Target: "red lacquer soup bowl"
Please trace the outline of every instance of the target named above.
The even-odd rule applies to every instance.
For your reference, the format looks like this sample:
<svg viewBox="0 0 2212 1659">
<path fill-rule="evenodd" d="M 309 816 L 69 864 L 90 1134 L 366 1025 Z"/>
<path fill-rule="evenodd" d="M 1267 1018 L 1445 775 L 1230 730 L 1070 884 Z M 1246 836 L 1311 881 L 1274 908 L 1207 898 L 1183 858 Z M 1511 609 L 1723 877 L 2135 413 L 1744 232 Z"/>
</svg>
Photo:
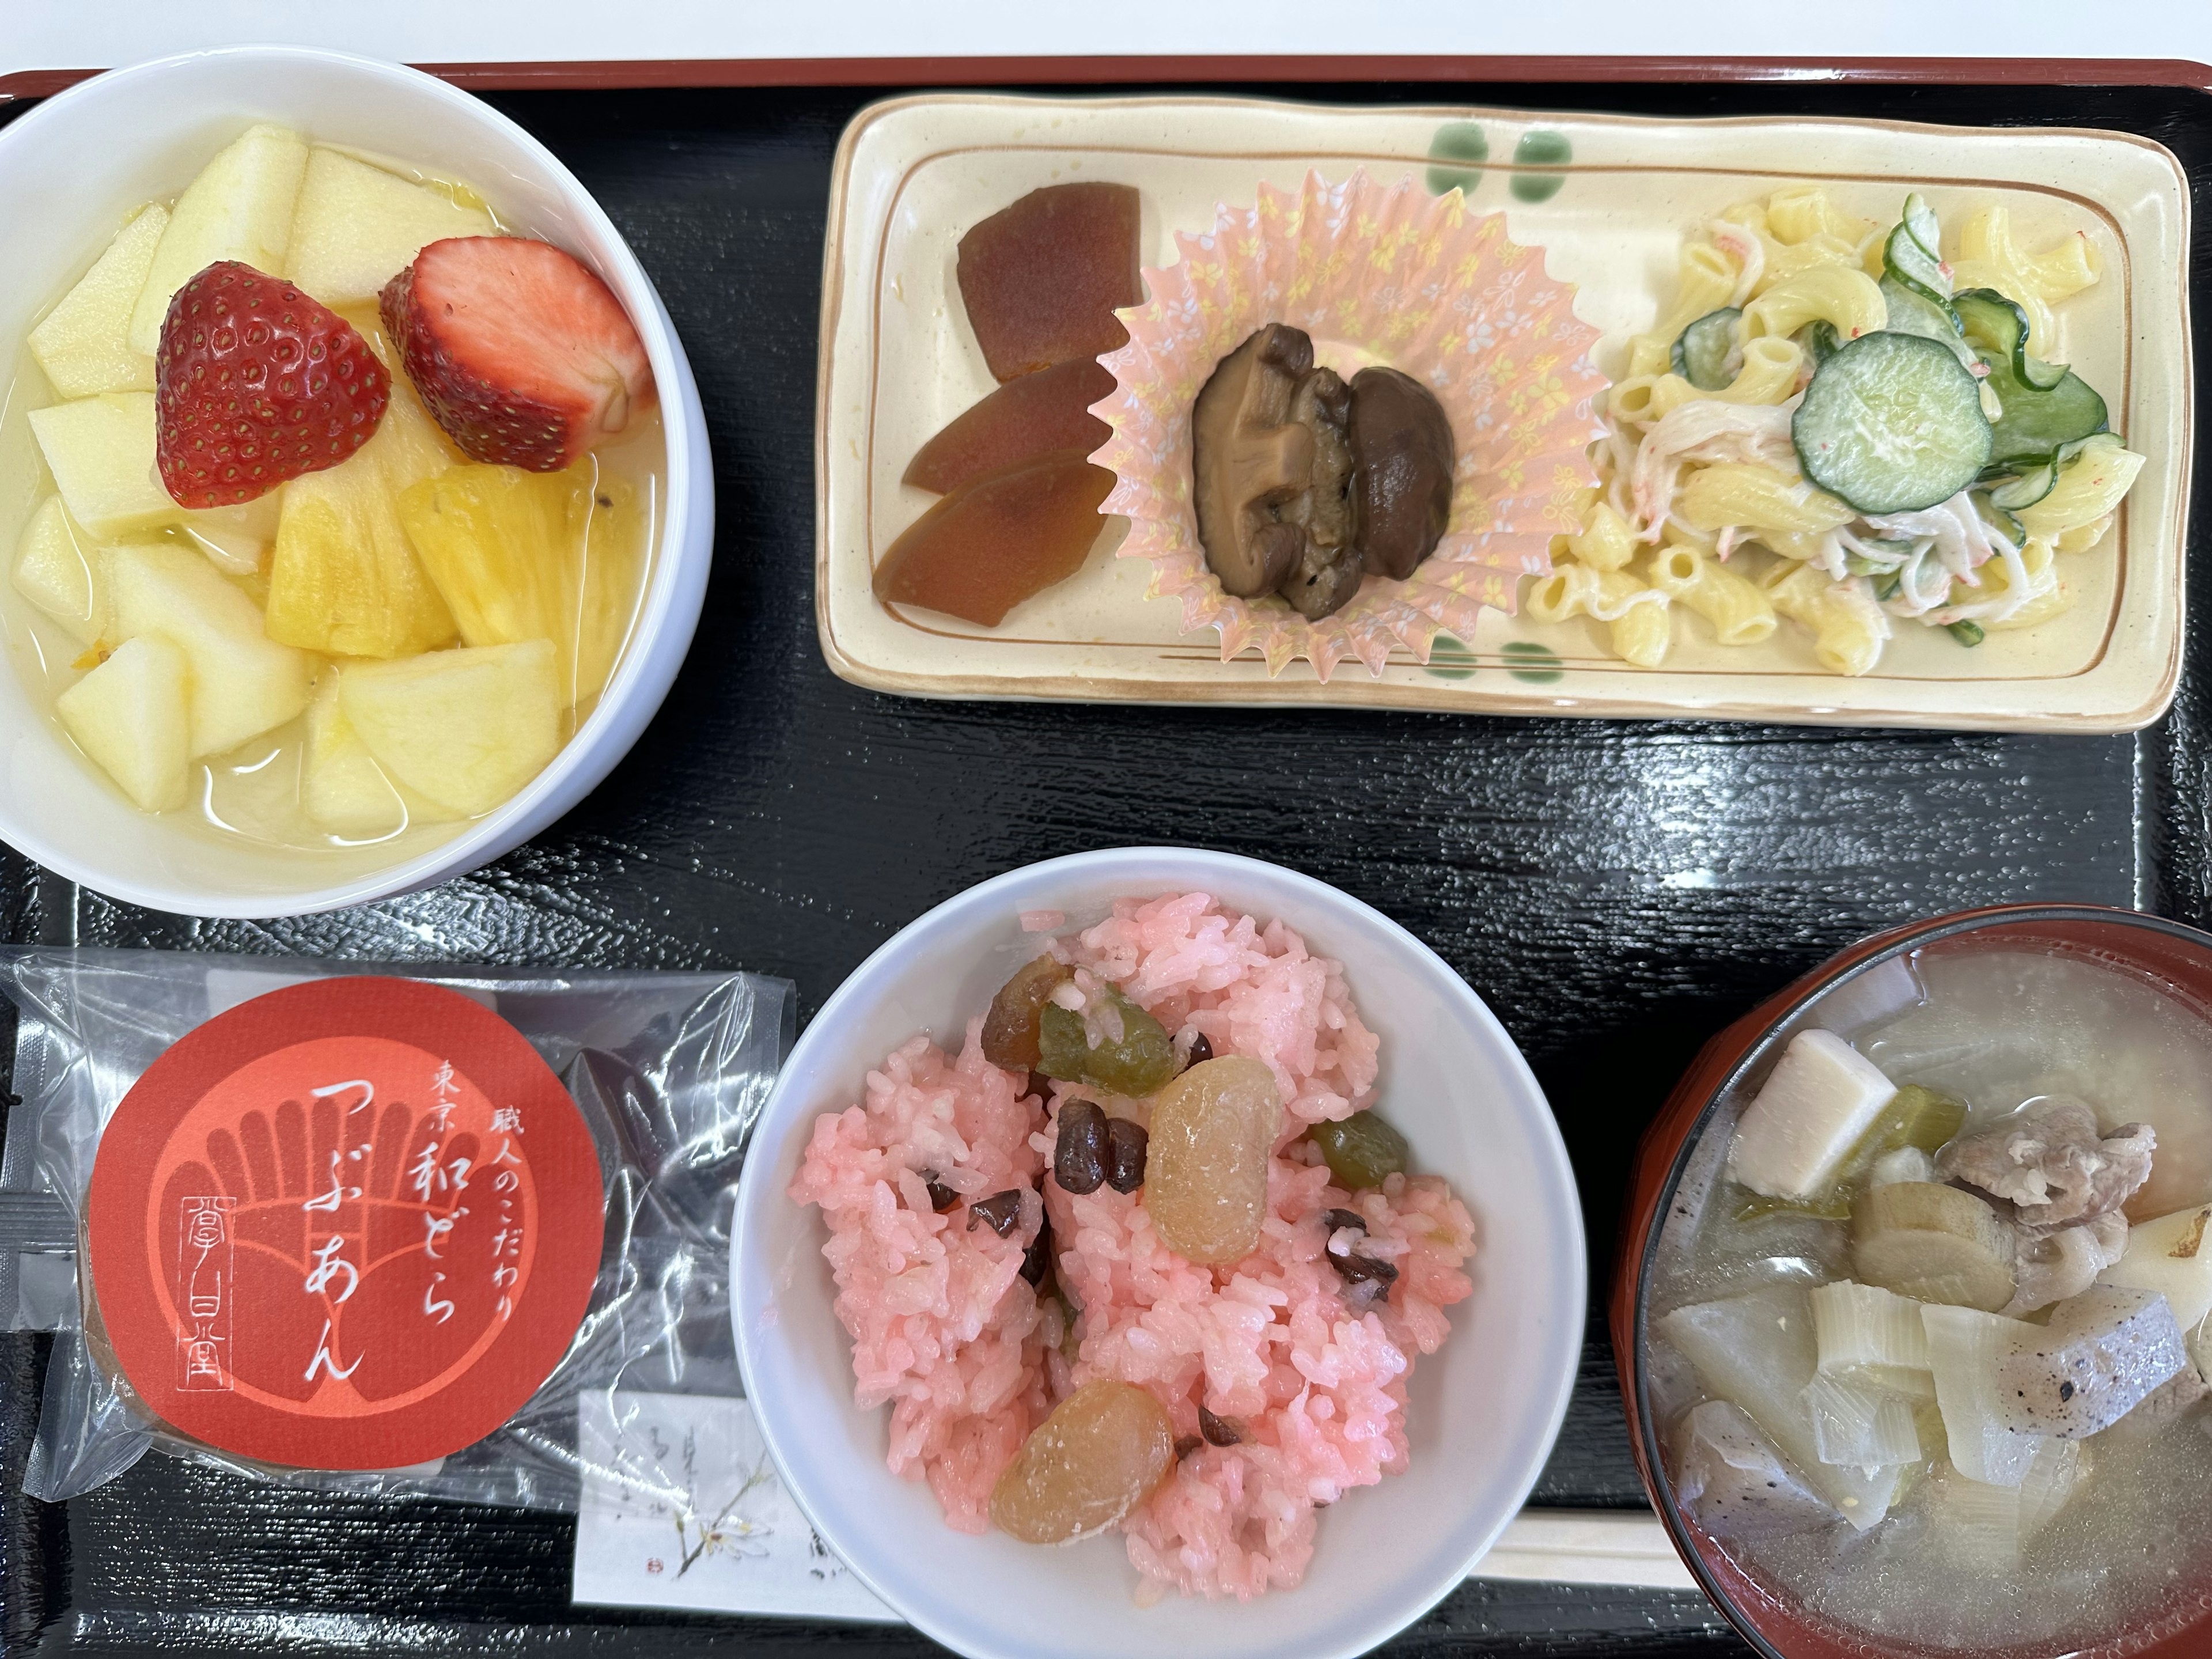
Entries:
<svg viewBox="0 0 2212 1659">
<path fill-rule="evenodd" d="M 1812 1025 L 1850 1026 L 1878 1016 L 1916 954 L 2027 948 L 2087 958 L 2145 975 L 2212 1021 L 2212 934 L 2136 912 L 2084 904 L 1995 906 L 1911 924 L 1863 939 L 1762 1003 L 1707 1042 L 1646 1133 L 1632 1171 L 1610 1308 L 1610 1324 L 1635 1455 L 1650 1497 L 1685 1563 L 1735 1626 L 1765 1659 L 2172 1659 L 2212 1656 L 2212 1538 L 2203 1551 L 2206 1571 L 2174 1588 L 2148 1614 L 2130 1614 L 2124 1632 L 2087 1646 L 2067 1639 L 1979 1649 L 1901 1643 L 1894 1635 L 1872 1636 L 1808 1607 L 1745 1565 L 1682 1512 L 1660 1450 L 1668 1425 L 1656 1420 L 1646 1321 L 1662 1243 L 1677 1249 L 1684 1234 L 1668 1238 L 1668 1224 L 1694 1228 L 1702 1172 L 1714 1166 L 1699 1147 L 1722 1145 L 1791 1036 Z"/>
</svg>

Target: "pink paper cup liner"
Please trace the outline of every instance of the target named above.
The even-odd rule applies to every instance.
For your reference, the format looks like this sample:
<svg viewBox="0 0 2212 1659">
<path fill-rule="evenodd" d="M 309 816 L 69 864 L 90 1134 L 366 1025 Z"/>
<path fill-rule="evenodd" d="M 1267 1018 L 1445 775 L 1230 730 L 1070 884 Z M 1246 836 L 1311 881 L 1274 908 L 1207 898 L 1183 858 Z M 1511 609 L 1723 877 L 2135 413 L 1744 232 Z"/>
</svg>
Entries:
<svg viewBox="0 0 2212 1659">
<path fill-rule="evenodd" d="M 1602 433 L 1594 400 L 1607 384 L 1589 357 L 1599 333 L 1574 317 L 1572 286 L 1547 277 L 1540 251 L 1510 240 L 1502 213 L 1471 215 L 1460 191 L 1431 198 L 1408 178 L 1386 191 L 1359 169 L 1335 185 L 1310 172 L 1297 193 L 1261 185 L 1254 207 L 1219 206 L 1211 234 L 1176 235 L 1178 262 L 1145 272 L 1147 302 L 1119 313 L 1130 343 L 1099 361 L 1116 375 L 1117 391 L 1091 409 L 1113 431 L 1093 459 L 1118 479 L 1101 509 L 1131 521 L 1118 556 L 1153 564 L 1148 594 L 1181 599 L 1184 632 L 1218 628 L 1224 662 L 1256 646 L 1272 678 L 1304 656 L 1322 682 L 1348 656 L 1380 677 L 1391 649 L 1401 646 L 1424 664 L 1439 631 L 1468 641 L 1485 605 L 1511 612 L 1522 576 L 1549 574 L 1551 538 L 1578 530 L 1577 493 L 1598 481 L 1586 450 Z M 1428 385 L 1449 416 L 1456 447 L 1451 515 L 1440 545 L 1402 582 L 1370 575 L 1348 605 L 1310 623 L 1278 597 L 1231 598 L 1205 562 L 1193 505 L 1191 414 L 1195 398 L 1221 358 L 1270 321 L 1296 325 L 1314 338 L 1317 360 L 1346 374 L 1374 362 L 1395 367 Z"/>
</svg>

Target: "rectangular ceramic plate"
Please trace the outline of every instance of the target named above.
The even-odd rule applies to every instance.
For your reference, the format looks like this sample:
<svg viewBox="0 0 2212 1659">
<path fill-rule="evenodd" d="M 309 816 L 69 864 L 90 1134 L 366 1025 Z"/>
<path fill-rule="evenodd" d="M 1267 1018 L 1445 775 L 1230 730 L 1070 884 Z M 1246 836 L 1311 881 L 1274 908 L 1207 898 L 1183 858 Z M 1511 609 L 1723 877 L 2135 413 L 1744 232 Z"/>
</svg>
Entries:
<svg viewBox="0 0 2212 1659">
<path fill-rule="evenodd" d="M 897 99 L 864 111 L 843 136 L 834 174 L 825 256 L 817 419 L 817 614 L 824 657 L 841 677 L 878 690 L 932 696 L 1389 706 L 1473 711 L 2103 732 L 2134 729 L 2169 704 L 2179 673 L 2191 393 L 2185 179 L 2173 155 L 2150 140 L 2100 130 L 1947 127 L 1878 120 L 1752 118 L 1695 121 L 1460 107 L 1318 106 L 1221 97 L 1026 98 L 959 94 Z M 915 449 L 992 386 L 953 279 L 957 242 L 969 226 L 1034 188 L 1066 179 L 1124 181 L 1143 193 L 1142 263 L 1170 264 L 1176 234 L 1211 230 L 1217 204 L 1249 205 L 1261 182 L 1294 189 L 1311 168 L 1334 182 L 1361 166 L 1384 185 L 1426 173 L 1431 144 L 1445 122 L 1478 123 L 1492 160 L 1468 191 L 1475 212 L 1504 211 L 1511 239 L 1542 248 L 1550 276 L 1575 283 L 1577 314 L 1601 332 L 1599 367 L 1618 374 L 1628 337 L 1650 325 L 1671 292 L 1681 240 L 1723 208 L 1793 182 L 1820 182 L 1862 217 L 1893 222 L 1906 191 L 1921 190 L 1949 224 L 1990 201 L 2008 206 L 2020 245 L 2033 250 L 2080 230 L 2104 255 L 2103 281 L 2061 308 L 2058 351 L 2108 398 L 2115 428 L 2149 459 L 2112 535 L 2064 566 L 2080 601 L 2055 621 L 1962 648 L 1943 632 L 1903 623 L 1874 673 L 1847 679 L 1817 666 L 1808 635 L 1789 623 L 1758 647 L 1721 647 L 1700 620 L 1680 617 L 1663 667 L 1638 671 L 1608 656 L 1591 621 L 1543 625 L 1490 609 L 1463 647 L 1443 641 L 1427 665 L 1395 655 L 1379 679 L 1348 661 L 1323 684 L 1303 659 L 1271 679 L 1256 652 L 1224 664 L 1213 631 L 1182 634 L 1177 601 L 1147 596 L 1148 563 L 1114 557 L 1115 520 L 1079 574 L 1018 607 L 994 629 L 876 600 L 870 576 L 890 542 L 936 497 L 899 482 Z M 1510 161 L 1536 132 L 1553 135 L 1542 165 Z"/>
</svg>

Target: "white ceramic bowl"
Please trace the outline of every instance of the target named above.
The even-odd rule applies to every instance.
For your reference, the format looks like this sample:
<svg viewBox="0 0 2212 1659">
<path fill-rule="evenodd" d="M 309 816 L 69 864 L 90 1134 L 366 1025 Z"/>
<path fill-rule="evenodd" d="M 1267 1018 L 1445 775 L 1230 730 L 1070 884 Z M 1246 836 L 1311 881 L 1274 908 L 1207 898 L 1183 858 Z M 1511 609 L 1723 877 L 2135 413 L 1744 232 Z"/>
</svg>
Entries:
<svg viewBox="0 0 2212 1659">
<path fill-rule="evenodd" d="M 822 1008 L 795 1048 L 754 1132 L 733 1222 L 733 1315 L 738 1352 L 757 1419 L 790 1489 L 825 1540 L 884 1601 L 933 1638 L 973 1659 L 1280 1659 L 1364 1654 L 1448 1593 L 1519 1508 L 1548 1453 L 1567 1404 L 1584 1328 L 1585 1252 L 1577 1190 L 1556 1122 L 1523 1058 L 1480 998 L 1429 948 L 1375 909 L 1315 879 L 1240 856 L 1171 848 L 1127 848 L 1079 854 L 1016 869 L 932 909 L 874 953 Z M 1411 1470 L 1348 1495 L 1322 1516 L 1317 1547 L 1304 1585 L 1244 1603 L 1176 1598 L 1146 1611 L 1132 1603 L 1137 1577 L 1117 1534 L 1056 1550 L 952 1531 L 927 1486 L 891 1476 L 884 1462 L 889 1410 L 854 1407 L 848 1339 L 836 1318 L 819 1212 L 787 1197 L 816 1115 L 860 1101 L 866 1072 L 917 1030 L 951 1043 L 1035 944 L 1024 942 L 1019 911 L 1062 908 L 1074 925 L 1105 914 L 1113 899 L 1197 888 L 1259 918 L 1280 918 L 1345 968 L 1357 1007 L 1382 1039 L 1381 1105 L 1411 1139 L 1417 1169 L 1445 1176 L 1476 1217 L 1475 1295 L 1450 1311 L 1452 1338 L 1414 1370 L 1410 1401 Z"/>
<path fill-rule="evenodd" d="M 690 368 L 659 296 L 612 223 L 566 167 L 523 129 L 472 95 L 410 68 L 308 47 L 246 46 L 191 53 L 106 73 L 53 97 L 0 131 L 0 223 L 12 227 L 0 273 L 0 377 L 33 318 L 99 252 L 131 206 L 179 190 L 205 161 L 253 120 L 283 122 L 321 140 L 401 157 L 473 184 L 509 224 L 565 246 L 599 273 L 623 301 L 649 350 L 666 435 L 666 507 L 637 633 L 600 702 L 579 732 L 534 781 L 500 808 L 434 846 L 406 854 L 281 849 L 137 813 L 33 705 L 15 664 L 0 667 L 0 839 L 69 878 L 122 900 L 174 912 L 265 917 L 328 909 L 427 886 L 478 866 L 531 837 L 580 801 L 628 750 L 660 703 L 688 647 L 702 600 L 713 539 L 712 477 L 702 408 Z M 28 499 L 0 501 L 0 558 L 10 557 Z"/>
</svg>

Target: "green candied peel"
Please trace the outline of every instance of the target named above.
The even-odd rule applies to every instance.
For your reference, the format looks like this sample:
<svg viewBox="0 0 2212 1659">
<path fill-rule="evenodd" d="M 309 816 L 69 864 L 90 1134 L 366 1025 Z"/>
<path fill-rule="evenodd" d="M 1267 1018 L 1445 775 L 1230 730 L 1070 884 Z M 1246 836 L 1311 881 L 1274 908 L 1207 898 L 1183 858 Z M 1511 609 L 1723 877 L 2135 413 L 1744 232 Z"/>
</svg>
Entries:
<svg viewBox="0 0 2212 1659">
<path fill-rule="evenodd" d="M 1431 164 L 1426 171 L 1425 182 L 1431 194 L 1441 196 L 1456 189 L 1470 194 L 1481 178 L 1481 164 L 1488 160 L 1489 148 L 1486 133 L 1480 125 L 1473 122 L 1450 122 L 1439 126 L 1427 150 Z"/>
<path fill-rule="evenodd" d="M 1837 1222 L 1850 1218 L 1852 1197 L 1876 1160 L 1890 1152 L 1912 1146 L 1931 1156 L 1957 1136 L 1964 1124 L 1966 1107 L 1960 1100 L 1919 1085 L 1906 1085 L 1898 1091 L 1844 1159 L 1840 1176 L 1826 1191 L 1802 1200 L 1749 1194 L 1736 1208 L 1734 1218 L 1743 1223 L 1780 1213 L 1804 1215 Z"/>
<path fill-rule="evenodd" d="M 1510 641 L 1501 647 L 1501 654 L 1505 658 L 1509 672 L 1514 678 L 1527 683 L 1541 684 L 1554 683 L 1564 678 L 1562 660 L 1555 651 L 1542 644 L 1532 641 Z"/>
<path fill-rule="evenodd" d="M 1474 676 L 1478 665 L 1475 654 L 1455 639 L 1439 634 L 1432 642 L 1430 657 L 1424 669 L 1432 677 L 1449 680 L 1462 680 Z"/>
<path fill-rule="evenodd" d="M 1515 147 L 1514 161 L 1517 167 L 1532 167 L 1563 165 L 1572 162 L 1572 143 L 1565 135 L 1550 130 L 1537 130 L 1524 133 Z M 1558 193 L 1567 176 L 1561 172 L 1530 172 L 1516 173 L 1510 183 L 1512 194 L 1519 200 L 1531 204 L 1542 203 Z"/>
<path fill-rule="evenodd" d="M 1121 1014 L 1121 1040 L 1089 1046 L 1084 1015 L 1049 1002 L 1041 1010 L 1039 1023 L 1040 1072 L 1054 1079 L 1080 1083 L 1137 1099 L 1152 1095 L 1176 1076 L 1181 1066 L 1169 1036 L 1158 1021 L 1128 998 L 1109 988 L 1104 993 Z"/>
<path fill-rule="evenodd" d="M 1352 1192 L 1380 1186 L 1389 1175 L 1407 1170 L 1411 1147 L 1404 1136 L 1370 1109 L 1356 1112 L 1344 1119 L 1320 1122 L 1306 1132 L 1306 1138 L 1319 1148 L 1336 1182 Z"/>
</svg>

